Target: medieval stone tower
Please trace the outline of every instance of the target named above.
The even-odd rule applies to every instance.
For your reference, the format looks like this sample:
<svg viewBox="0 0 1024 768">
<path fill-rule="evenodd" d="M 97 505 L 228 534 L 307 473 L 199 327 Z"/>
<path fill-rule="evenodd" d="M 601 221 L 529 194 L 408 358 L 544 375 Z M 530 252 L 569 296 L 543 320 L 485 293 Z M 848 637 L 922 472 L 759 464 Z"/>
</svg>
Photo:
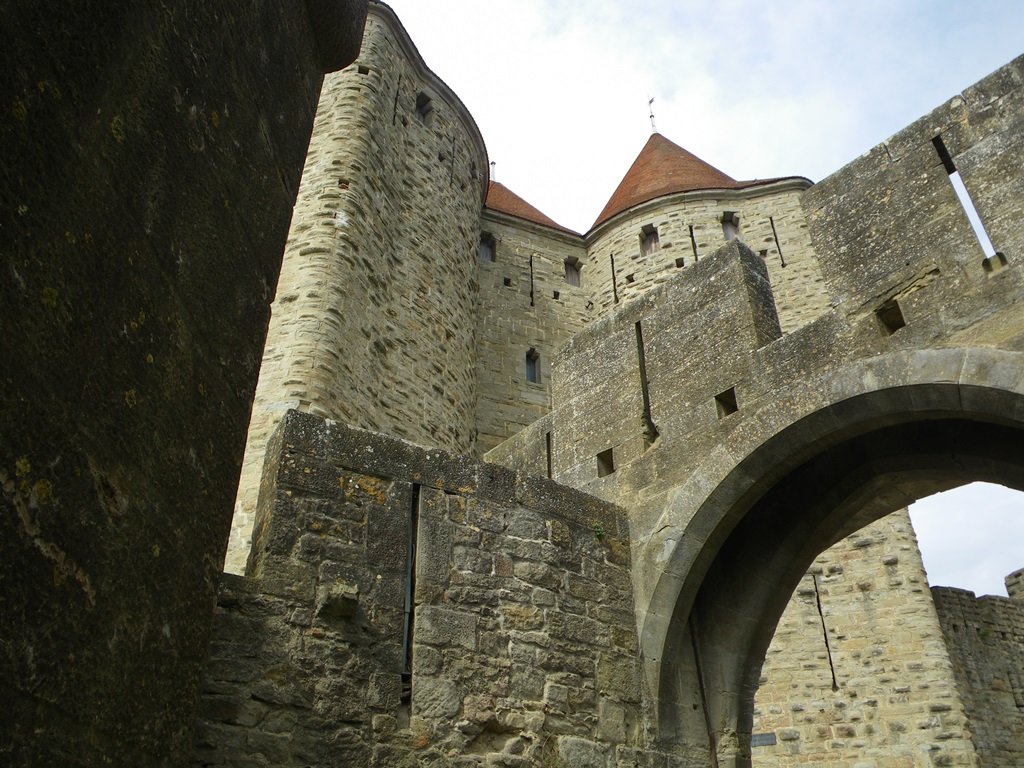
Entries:
<svg viewBox="0 0 1024 768">
<path fill-rule="evenodd" d="M 978 478 L 1023 486 L 1011 429 L 1022 418 L 1024 324 L 1011 307 L 1024 295 L 1019 265 L 1024 64 L 1020 59 L 819 186 L 801 177 L 738 181 L 655 132 L 585 234 L 570 231 L 488 176 L 485 142 L 458 96 L 429 70 L 391 9 L 371 2 L 360 57 L 325 82 L 289 235 L 253 409 L 228 558 L 225 578 L 196 744 L 196 764 L 696 766 L 830 766 L 846 768 L 1019 765 L 1024 750 L 1024 607 L 1016 580 L 1009 600 L 929 589 L 905 506 L 922 495 Z M 948 183 L 954 165 L 971 178 L 999 254 L 981 254 Z M 928 211 L 917 238 L 898 237 L 894 221 L 911 210 Z"/>
</svg>

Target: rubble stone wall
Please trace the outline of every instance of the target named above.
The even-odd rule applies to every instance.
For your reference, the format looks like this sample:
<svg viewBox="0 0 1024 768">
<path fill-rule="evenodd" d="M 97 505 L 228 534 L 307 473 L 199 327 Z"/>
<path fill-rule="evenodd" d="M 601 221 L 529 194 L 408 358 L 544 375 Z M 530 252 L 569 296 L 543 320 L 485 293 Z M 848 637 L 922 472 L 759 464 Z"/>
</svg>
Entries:
<svg viewBox="0 0 1024 768">
<path fill-rule="evenodd" d="M 649 765 L 642 753 L 644 706 L 630 578 L 629 533 L 623 510 L 550 481 L 334 424 L 310 415 L 289 411 L 270 446 L 247 577 L 224 576 L 202 692 L 193 765 L 209 766 L 481 765 Z"/>
<path fill-rule="evenodd" d="M 933 587 L 932 593 L 945 641 L 951 655 L 956 661 L 954 668 L 957 684 L 969 714 L 969 725 L 979 756 L 983 768 L 1014 768 L 1024 763 L 1024 604 L 1019 593 L 1011 592 L 1011 597 L 985 596 L 978 598 L 971 591 L 944 587 Z"/>
</svg>

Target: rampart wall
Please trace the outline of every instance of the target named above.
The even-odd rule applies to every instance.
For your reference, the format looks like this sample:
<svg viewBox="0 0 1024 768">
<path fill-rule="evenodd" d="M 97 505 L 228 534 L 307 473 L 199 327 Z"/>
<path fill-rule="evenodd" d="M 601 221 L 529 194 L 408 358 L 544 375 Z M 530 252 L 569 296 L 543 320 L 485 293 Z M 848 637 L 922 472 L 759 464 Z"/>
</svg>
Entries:
<svg viewBox="0 0 1024 768">
<path fill-rule="evenodd" d="M 221 589 L 201 703 L 193 764 L 206 766 L 501 765 L 646 766 L 643 695 L 629 572 L 629 528 L 622 510 L 550 481 L 339 425 L 310 415 L 289 411 L 270 446 L 247 578 L 226 576 Z"/>
<path fill-rule="evenodd" d="M 935 586 L 932 591 L 943 633 L 950 653 L 957 661 L 954 668 L 958 688 L 969 712 L 969 726 L 978 749 L 979 763 L 986 768 L 1015 768 L 1024 762 L 1024 606 L 1021 593 L 1013 588 L 1010 575 L 1007 580 L 1011 597 L 991 596 L 976 597 L 972 591 Z"/>
<path fill-rule="evenodd" d="M 227 568 L 238 571 L 244 561 L 266 440 L 284 409 L 295 408 L 454 451 L 471 452 L 475 439 L 476 257 L 480 211 L 486 184 L 487 154 L 474 121 L 453 92 L 427 69 L 391 9 L 372 4 L 360 56 L 350 67 L 326 78 L 279 279 L 252 416 Z"/>
</svg>

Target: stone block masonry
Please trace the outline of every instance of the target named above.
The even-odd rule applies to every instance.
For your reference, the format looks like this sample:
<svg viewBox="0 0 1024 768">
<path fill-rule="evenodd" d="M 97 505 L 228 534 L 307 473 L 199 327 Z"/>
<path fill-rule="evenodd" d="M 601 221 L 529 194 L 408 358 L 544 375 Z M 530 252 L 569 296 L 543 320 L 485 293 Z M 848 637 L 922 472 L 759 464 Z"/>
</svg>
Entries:
<svg viewBox="0 0 1024 768">
<path fill-rule="evenodd" d="M 701 278 L 688 269 L 728 242 L 720 219 L 727 210 L 737 216 L 736 237 L 763 259 L 769 272 L 783 330 L 789 333 L 827 311 L 829 303 L 801 205 L 801 193 L 811 185 L 806 179 L 789 179 L 741 190 L 704 190 L 673 194 L 639 205 L 616 216 L 587 233 L 587 286 L 595 304 L 594 316 L 606 316 L 630 300 L 666 283 L 682 271 L 693 281 Z M 640 244 L 646 227 L 657 233 L 656 249 L 645 253 Z"/>
<path fill-rule="evenodd" d="M 270 443 L 247 577 L 224 576 L 202 692 L 193 765 L 244 766 L 267 763 L 279 766 L 548 765 L 597 766 L 665 764 L 666 755 L 642 754 L 645 698 L 640 673 L 630 575 L 629 533 L 623 510 L 553 482 L 290 411 Z"/>
<path fill-rule="evenodd" d="M 944 641 L 909 517 L 904 509 L 867 526 L 822 553 L 797 588 L 775 632 L 764 663 L 755 700 L 753 760 L 757 768 L 793 768 L 810 764 L 842 768 L 893 768 L 931 764 L 926 755 L 937 754 L 936 746 L 957 742 L 970 732 L 978 748 L 978 733 L 966 717 L 964 704 L 953 677 L 954 658 L 962 665 L 961 656 Z M 940 755 L 945 764 L 989 766 L 982 760 L 976 764 L 970 748 Z"/>
<path fill-rule="evenodd" d="M 590 293 L 587 285 L 572 285 L 566 278 L 566 263 L 581 263 L 586 255 L 581 237 L 538 225 L 485 209 L 483 223 L 484 233 L 494 239 L 493 260 L 481 261 L 478 268 L 479 292 L 478 306 L 477 361 L 478 402 L 476 416 L 478 453 L 484 453 L 546 414 L 551 408 L 551 364 L 563 344 L 583 327 L 590 314 L 588 307 Z M 532 349 L 536 353 L 538 366 L 534 382 L 527 378 L 526 356 Z"/>
</svg>

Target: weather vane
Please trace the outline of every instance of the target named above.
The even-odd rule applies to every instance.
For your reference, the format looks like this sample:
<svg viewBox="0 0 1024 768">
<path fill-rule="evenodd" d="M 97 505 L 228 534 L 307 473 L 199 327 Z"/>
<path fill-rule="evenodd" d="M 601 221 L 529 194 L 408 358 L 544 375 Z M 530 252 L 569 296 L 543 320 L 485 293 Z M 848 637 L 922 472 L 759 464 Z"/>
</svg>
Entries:
<svg viewBox="0 0 1024 768">
<path fill-rule="evenodd" d="M 653 107 L 654 97 L 649 98 L 649 109 L 650 113 L 649 116 L 651 124 L 652 133 L 656 133 L 655 119 L 653 111 Z"/>
</svg>

